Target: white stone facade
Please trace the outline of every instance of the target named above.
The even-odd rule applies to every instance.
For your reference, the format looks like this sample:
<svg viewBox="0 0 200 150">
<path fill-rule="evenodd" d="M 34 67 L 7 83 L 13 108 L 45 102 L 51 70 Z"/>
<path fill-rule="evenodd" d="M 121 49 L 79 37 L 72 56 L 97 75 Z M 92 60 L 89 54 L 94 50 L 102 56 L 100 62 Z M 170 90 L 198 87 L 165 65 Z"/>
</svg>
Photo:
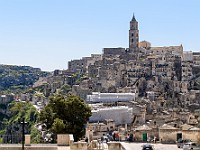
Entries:
<svg viewBox="0 0 200 150">
<path fill-rule="evenodd" d="M 182 59 L 183 57 L 182 61 L 193 61 L 193 52 L 191 51 L 185 51 L 183 52 L 183 56 Z"/>
<path fill-rule="evenodd" d="M 93 92 L 92 95 L 87 95 L 87 97 L 86 101 L 88 102 L 97 103 L 101 102 L 102 103 L 117 102 L 121 101 L 122 102 L 132 101 L 135 100 L 135 93 L 103 93 Z"/>
<path fill-rule="evenodd" d="M 116 122 L 115 123 L 116 125 L 123 124 L 130 124 L 132 122 L 132 118 L 133 110 L 132 108 L 129 108 L 125 106 L 121 106 L 119 107 L 103 108 L 98 109 L 96 110 L 92 110 L 92 115 L 89 120 L 91 122 L 101 122 L 105 120 L 106 119 L 111 119 Z"/>
</svg>

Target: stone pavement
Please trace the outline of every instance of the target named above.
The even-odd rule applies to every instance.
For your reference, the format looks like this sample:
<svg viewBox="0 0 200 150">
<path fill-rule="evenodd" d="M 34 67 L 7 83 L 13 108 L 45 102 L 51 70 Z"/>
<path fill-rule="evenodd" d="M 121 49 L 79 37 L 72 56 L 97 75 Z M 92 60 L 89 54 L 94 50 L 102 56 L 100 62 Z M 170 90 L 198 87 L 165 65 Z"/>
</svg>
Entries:
<svg viewBox="0 0 200 150">
<path fill-rule="evenodd" d="M 157 143 L 159 144 L 151 144 L 153 145 L 155 150 L 180 150 L 179 147 L 178 149 L 176 144 L 163 144 Z M 142 145 L 146 143 L 135 143 L 121 142 L 123 146 L 126 150 L 140 150 L 142 149 Z"/>
<path fill-rule="evenodd" d="M 58 146 L 58 149 L 56 150 L 70 150 L 70 147 L 68 146 Z"/>
</svg>

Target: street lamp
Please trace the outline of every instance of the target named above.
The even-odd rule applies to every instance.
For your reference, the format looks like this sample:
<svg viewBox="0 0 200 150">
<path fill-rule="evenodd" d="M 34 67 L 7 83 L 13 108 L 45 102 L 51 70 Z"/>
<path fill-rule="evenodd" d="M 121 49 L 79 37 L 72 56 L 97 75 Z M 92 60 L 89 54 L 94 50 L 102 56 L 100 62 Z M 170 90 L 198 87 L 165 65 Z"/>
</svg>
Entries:
<svg viewBox="0 0 200 150">
<path fill-rule="evenodd" d="M 22 125 L 22 150 L 24 150 L 25 138 L 25 134 L 24 130 L 25 124 L 27 124 L 27 121 L 26 123 L 24 117 L 22 120 L 22 122 L 20 122 Z"/>
</svg>

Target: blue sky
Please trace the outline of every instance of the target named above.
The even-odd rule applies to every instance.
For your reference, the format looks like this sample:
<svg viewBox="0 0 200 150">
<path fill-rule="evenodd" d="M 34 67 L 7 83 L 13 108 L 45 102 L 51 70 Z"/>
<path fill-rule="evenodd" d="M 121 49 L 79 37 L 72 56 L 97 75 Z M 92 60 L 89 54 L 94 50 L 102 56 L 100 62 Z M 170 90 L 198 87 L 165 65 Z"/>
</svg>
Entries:
<svg viewBox="0 0 200 150">
<path fill-rule="evenodd" d="M 52 71 L 56 69 L 67 69 L 67 62 L 74 59 L 80 59 L 81 57 L 90 56 L 90 54 L 101 53 L 103 48 L 108 47 L 128 47 L 128 37 L 129 23 L 134 12 L 136 18 L 139 23 L 139 29 L 140 41 L 145 40 L 151 42 L 152 46 L 158 46 L 183 45 L 185 51 L 200 51 L 200 8 L 200 0 L 154 0 L 150 1 L 146 0 L 75 0 L 0 0 L 0 63 L 4 64 L 27 65 L 40 68 L 44 70 Z"/>
</svg>

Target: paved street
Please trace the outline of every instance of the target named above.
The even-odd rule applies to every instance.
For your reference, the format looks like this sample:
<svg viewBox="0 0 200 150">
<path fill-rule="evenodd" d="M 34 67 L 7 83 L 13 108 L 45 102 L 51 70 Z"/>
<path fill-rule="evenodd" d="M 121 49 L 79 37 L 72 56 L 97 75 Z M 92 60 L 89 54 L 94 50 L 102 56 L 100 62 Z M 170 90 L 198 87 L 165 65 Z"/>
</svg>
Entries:
<svg viewBox="0 0 200 150">
<path fill-rule="evenodd" d="M 174 144 L 151 144 L 154 146 L 155 150 L 182 150 L 180 148 L 176 148 L 178 147 Z M 132 143 L 122 142 L 122 144 L 126 150 L 142 150 L 142 145 L 145 143 Z"/>
</svg>

